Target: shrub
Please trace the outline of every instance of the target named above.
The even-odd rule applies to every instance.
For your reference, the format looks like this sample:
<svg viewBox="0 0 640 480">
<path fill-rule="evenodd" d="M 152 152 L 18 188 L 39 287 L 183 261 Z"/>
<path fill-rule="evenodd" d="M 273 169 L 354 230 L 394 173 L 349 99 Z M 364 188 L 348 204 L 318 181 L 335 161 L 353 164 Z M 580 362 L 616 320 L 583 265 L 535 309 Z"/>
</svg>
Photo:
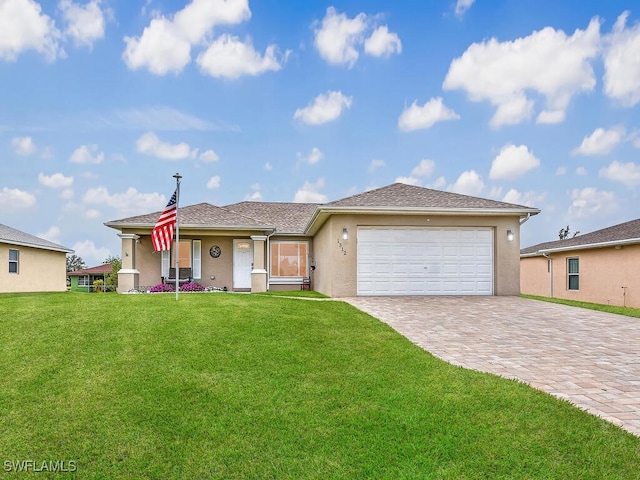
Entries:
<svg viewBox="0 0 640 480">
<path fill-rule="evenodd" d="M 104 292 L 105 290 L 104 285 L 104 281 L 102 280 L 95 280 L 93 283 L 94 292 Z"/>
<path fill-rule="evenodd" d="M 180 287 L 180 291 L 187 292 L 198 292 L 205 291 L 205 287 L 199 283 L 194 281 L 186 283 Z"/>
<path fill-rule="evenodd" d="M 149 293 L 157 293 L 170 292 L 174 292 L 175 290 L 171 285 L 163 283 L 159 283 L 149 289 Z"/>
</svg>

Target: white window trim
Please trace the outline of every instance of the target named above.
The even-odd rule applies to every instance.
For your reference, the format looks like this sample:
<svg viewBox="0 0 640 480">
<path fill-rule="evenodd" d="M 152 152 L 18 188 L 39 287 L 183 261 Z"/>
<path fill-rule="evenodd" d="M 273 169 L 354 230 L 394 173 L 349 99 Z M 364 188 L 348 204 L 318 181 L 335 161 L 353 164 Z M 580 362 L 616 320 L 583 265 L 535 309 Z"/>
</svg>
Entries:
<svg viewBox="0 0 640 480">
<path fill-rule="evenodd" d="M 202 260 L 201 247 L 202 243 L 201 239 L 195 239 L 191 240 L 187 239 L 181 239 L 181 242 L 191 241 L 191 253 L 192 277 L 195 279 L 201 279 L 202 271 Z M 166 278 L 169 276 L 171 255 L 171 250 L 161 251 L 161 277 Z"/>
<path fill-rule="evenodd" d="M 579 291 L 580 289 L 580 264 L 579 257 L 567 257 L 567 290 L 570 291 Z M 569 270 L 569 264 L 571 260 L 577 260 L 578 264 L 578 272 L 576 273 L 570 273 Z M 575 275 L 578 279 L 578 288 L 570 288 L 570 278 Z"/>
<path fill-rule="evenodd" d="M 310 258 L 309 247 L 309 241 L 305 240 L 273 240 L 268 253 L 269 257 L 269 284 L 302 284 L 304 279 L 309 276 L 309 262 Z M 271 249 L 273 245 L 280 245 L 282 244 L 294 244 L 298 245 L 302 244 L 306 244 L 306 272 L 300 276 L 287 276 L 271 275 L 271 271 L 273 263 L 273 259 L 271 257 Z"/>
<path fill-rule="evenodd" d="M 8 273 L 12 275 L 18 275 L 20 271 L 20 253 L 19 249 L 10 249 L 12 248 L 8 249 L 9 254 L 8 255 L 9 259 L 8 266 L 9 271 Z M 12 251 L 16 252 L 16 260 L 11 260 L 11 253 Z M 11 264 L 15 264 L 16 266 L 16 271 L 14 272 L 11 271 Z"/>
</svg>

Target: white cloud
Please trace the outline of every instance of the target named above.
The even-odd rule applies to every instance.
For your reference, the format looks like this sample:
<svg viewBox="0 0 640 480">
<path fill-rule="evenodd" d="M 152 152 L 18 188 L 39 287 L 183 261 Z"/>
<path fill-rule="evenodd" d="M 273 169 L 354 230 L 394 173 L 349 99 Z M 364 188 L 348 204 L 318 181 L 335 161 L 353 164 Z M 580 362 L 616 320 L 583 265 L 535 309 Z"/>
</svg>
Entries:
<svg viewBox="0 0 640 480">
<path fill-rule="evenodd" d="M 556 169 L 556 175 L 565 175 L 567 172 L 567 168 L 563 166 L 561 166 Z"/>
<path fill-rule="evenodd" d="M 582 176 L 586 176 L 588 173 L 585 167 L 581 166 L 578 166 L 575 171 L 576 175 Z"/>
<path fill-rule="evenodd" d="M 532 192 L 520 192 L 515 189 L 510 189 L 504 197 L 503 197 L 502 201 L 519 205 L 523 205 L 529 207 L 534 207 L 542 201 L 544 200 L 545 195 L 540 193 Z"/>
<path fill-rule="evenodd" d="M 585 136 L 580 146 L 573 150 L 573 154 L 590 155 L 600 155 L 609 153 L 622 141 L 625 134 L 625 129 L 622 127 L 615 127 L 608 130 L 601 128 L 597 128 L 590 136 Z"/>
<path fill-rule="evenodd" d="M 343 13 L 339 15 L 333 6 L 327 8 L 326 14 L 321 24 L 321 27 L 315 30 L 315 37 L 314 44 L 321 57 L 329 63 L 336 65 L 346 65 L 351 68 L 356 62 L 359 56 L 358 50 L 356 48 L 363 40 L 364 33 L 367 27 L 366 16 L 363 12 L 351 19 Z"/>
<path fill-rule="evenodd" d="M 59 227 L 55 226 L 51 226 L 46 232 L 42 233 L 37 233 L 36 236 L 52 242 L 60 244 L 60 237 L 61 231 Z"/>
<path fill-rule="evenodd" d="M 86 164 L 100 164 L 104 159 L 104 153 L 98 151 L 98 146 L 94 144 L 90 145 L 83 145 L 77 148 L 72 154 L 69 160 L 73 163 Z"/>
<path fill-rule="evenodd" d="M 472 6 L 475 0 L 457 0 L 455 8 L 455 12 L 456 16 L 461 17 L 465 14 L 468 9 Z"/>
<path fill-rule="evenodd" d="M 76 242 L 72 248 L 75 252 L 75 254 L 83 259 L 89 265 L 100 263 L 101 264 L 110 254 L 110 249 L 97 247 L 93 241 L 86 240 L 84 241 Z"/>
<path fill-rule="evenodd" d="M 260 192 L 261 191 L 254 191 L 253 193 L 249 194 L 248 194 L 244 197 L 244 201 L 262 201 L 262 196 Z"/>
<path fill-rule="evenodd" d="M 342 114 L 343 110 L 351 107 L 352 101 L 352 97 L 347 97 L 339 91 L 328 91 L 327 93 L 318 95 L 313 102 L 306 107 L 301 109 L 297 109 L 294 114 L 294 119 L 301 119 L 305 124 L 317 125 L 329 122 L 337 119 Z"/>
<path fill-rule="evenodd" d="M 411 172 L 411 176 L 416 177 L 430 177 L 433 173 L 435 169 L 435 161 L 428 159 L 423 159 Z"/>
<path fill-rule="evenodd" d="M 599 176 L 614 181 L 622 183 L 630 187 L 640 184 L 640 166 L 632 162 L 624 163 L 613 161 L 609 166 L 602 168 L 599 172 Z"/>
<path fill-rule="evenodd" d="M 323 203 L 327 202 L 328 197 L 320 192 L 321 189 L 324 188 L 324 178 L 320 178 L 314 183 L 306 181 L 302 187 L 296 192 L 294 199 L 294 203 Z"/>
<path fill-rule="evenodd" d="M 191 60 L 191 50 L 193 46 L 199 45 L 211 35 L 215 26 L 225 24 L 238 24 L 250 18 L 251 14 L 247 0 L 193 0 L 171 18 L 160 16 L 155 17 L 144 30 L 140 37 L 124 37 L 126 47 L 122 57 L 130 69 L 146 68 L 152 73 L 159 75 L 164 75 L 170 72 L 179 73 Z"/>
<path fill-rule="evenodd" d="M 48 176 L 40 172 L 38 176 L 38 180 L 41 185 L 52 188 L 66 188 L 72 185 L 74 180 L 73 176 L 67 177 L 60 173 L 56 173 L 52 175 Z"/>
<path fill-rule="evenodd" d="M 421 181 L 417 178 L 409 176 L 399 176 L 401 177 L 397 177 L 394 181 L 394 183 L 401 183 L 409 185 L 419 185 Z"/>
<path fill-rule="evenodd" d="M 197 149 L 192 149 L 187 143 L 183 142 L 176 144 L 171 144 L 160 140 L 158 136 L 151 132 L 147 132 L 140 137 L 136 142 L 136 152 L 144 154 L 154 156 L 160 159 L 167 160 L 180 160 L 190 158 L 195 158 L 197 154 Z"/>
<path fill-rule="evenodd" d="M 428 129 L 436 123 L 442 121 L 460 119 L 459 115 L 454 111 L 445 106 L 441 97 L 432 98 L 422 106 L 419 106 L 415 100 L 410 107 L 404 109 L 399 118 L 398 123 L 399 130 L 406 132 L 421 129 Z"/>
<path fill-rule="evenodd" d="M 540 165 L 540 160 L 524 145 L 517 146 L 509 144 L 502 148 L 497 157 L 493 160 L 489 176 L 490 179 L 502 179 L 511 180 L 519 177 L 536 168 Z"/>
<path fill-rule="evenodd" d="M 200 154 L 198 159 L 204 162 L 215 162 L 219 160 L 219 158 L 217 154 L 212 150 L 206 150 L 206 151 Z"/>
<path fill-rule="evenodd" d="M 386 164 L 383 160 L 377 159 L 373 159 L 370 163 L 368 171 L 371 173 L 378 169 L 386 166 Z"/>
<path fill-rule="evenodd" d="M 14 137 L 12 140 L 12 145 L 15 153 L 19 155 L 24 156 L 32 154 L 36 152 L 37 148 L 33 142 L 32 137 Z"/>
<path fill-rule="evenodd" d="M 17 189 L 12 189 L 5 187 L 0 190 L 0 205 L 2 205 L 4 211 L 10 211 L 16 209 L 23 209 L 30 208 L 36 205 L 36 197 L 32 194 L 28 192 Z"/>
<path fill-rule="evenodd" d="M 104 38 L 106 21 L 106 15 L 111 15 L 110 10 L 103 11 L 100 7 L 101 0 L 92 0 L 84 5 L 75 4 L 70 0 L 60 0 L 59 5 L 67 25 L 64 33 L 72 38 L 76 45 L 92 47 L 93 43 L 97 40 Z"/>
<path fill-rule="evenodd" d="M 101 217 L 101 214 L 99 210 L 93 209 L 87 209 L 85 213 L 85 218 L 90 219 L 97 219 Z"/>
<path fill-rule="evenodd" d="M 330 64 L 335 65 L 343 65 L 351 68 L 357 61 L 360 54 L 359 50 L 363 45 L 365 54 L 378 57 L 388 57 L 395 53 L 402 53 L 402 42 L 396 33 L 390 32 L 386 25 L 375 27 L 374 23 L 375 17 L 371 18 L 362 12 L 352 18 L 343 13 L 338 13 L 335 8 L 332 6 L 327 8 L 326 14 L 321 23 L 317 22 L 314 31 L 314 46 L 322 58 Z M 372 30 L 370 36 L 365 39 L 367 32 Z"/>
<path fill-rule="evenodd" d="M 484 184 L 481 178 L 473 169 L 462 173 L 453 185 L 449 186 L 449 190 L 456 193 L 475 196 L 480 195 L 484 188 Z"/>
<path fill-rule="evenodd" d="M 128 216 L 161 209 L 166 205 L 167 201 L 165 196 L 154 192 L 147 194 L 137 191 L 134 187 L 129 187 L 126 192 L 120 193 L 110 194 L 106 187 L 90 188 L 84 195 L 82 200 L 85 205 L 93 205 L 106 206 L 116 210 L 118 216 Z"/>
<path fill-rule="evenodd" d="M 267 161 L 264 166 L 264 170 L 269 171 L 270 171 L 274 168 L 273 167 L 271 163 Z"/>
<path fill-rule="evenodd" d="M 74 193 L 73 189 L 69 188 L 66 188 L 65 190 L 64 188 L 60 194 L 60 197 L 66 200 L 69 200 L 73 198 L 74 194 Z"/>
<path fill-rule="evenodd" d="M 210 45 L 203 53 L 199 54 L 196 60 L 202 72 L 216 78 L 226 78 L 235 79 L 245 75 L 256 76 L 268 71 L 277 71 L 281 69 L 290 52 L 286 52 L 281 56 L 277 54 L 277 48 L 274 44 L 267 47 L 263 56 L 255 50 L 250 40 L 243 42 L 237 37 L 225 34 L 221 36 Z"/>
<path fill-rule="evenodd" d="M 300 153 L 298 153 L 298 158 L 306 163 L 310 164 L 311 165 L 318 163 L 324 156 L 324 154 L 316 147 L 315 146 L 307 156 L 304 156 Z"/>
<path fill-rule="evenodd" d="M 569 214 L 576 218 L 588 218 L 594 216 L 599 216 L 601 217 L 615 213 L 617 209 L 617 201 L 613 192 L 602 191 L 592 187 L 581 189 L 575 189 L 571 191 L 572 203 L 569 209 Z"/>
<path fill-rule="evenodd" d="M 218 175 L 214 176 L 212 176 L 207 183 L 206 186 L 209 189 L 216 189 L 220 187 L 221 181 L 221 177 Z"/>
<path fill-rule="evenodd" d="M 387 26 L 385 25 L 377 28 L 373 32 L 364 42 L 364 49 L 367 54 L 377 57 L 388 57 L 395 53 L 401 54 L 402 50 L 402 44 L 400 39 L 396 33 L 390 33 Z"/>
<path fill-rule="evenodd" d="M 511 41 L 501 42 L 494 38 L 470 45 L 460 58 L 453 59 L 443 84 L 445 90 L 464 89 L 472 102 L 488 100 L 497 109 L 490 123 L 495 127 L 507 124 L 517 124 L 529 118 L 533 112 L 534 101 L 525 95 L 529 90 L 546 98 L 545 108 L 538 116 L 538 123 L 557 123 L 564 120 L 566 109 L 573 95 L 580 92 L 593 90 L 596 80 L 590 61 L 597 56 L 600 43 L 600 21 L 594 17 L 585 31 L 577 29 L 570 37 L 560 30 L 547 27 L 528 36 Z"/>
<path fill-rule="evenodd" d="M 624 106 L 633 106 L 640 101 L 640 58 L 637 54 L 640 50 L 640 22 L 630 28 L 625 28 L 626 20 L 630 12 L 626 11 L 619 16 L 611 34 L 605 38 L 604 64 L 605 68 L 604 81 L 604 92 L 607 96 L 619 100 Z"/>
<path fill-rule="evenodd" d="M 60 47 L 59 42 L 61 35 L 54 22 L 50 17 L 43 13 L 40 5 L 33 0 L 2 0 L 0 4 L 0 59 L 8 61 L 15 61 L 21 53 L 27 50 L 34 50 L 44 56 L 47 61 L 53 61 L 65 55 L 64 50 Z"/>
</svg>

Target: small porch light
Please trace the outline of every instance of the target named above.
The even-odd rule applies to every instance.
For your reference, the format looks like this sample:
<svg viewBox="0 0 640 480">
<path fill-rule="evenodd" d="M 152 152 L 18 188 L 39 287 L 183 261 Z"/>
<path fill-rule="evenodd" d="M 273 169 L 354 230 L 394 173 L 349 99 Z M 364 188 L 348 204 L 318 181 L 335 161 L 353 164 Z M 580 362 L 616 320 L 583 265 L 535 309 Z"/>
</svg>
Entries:
<svg viewBox="0 0 640 480">
<path fill-rule="evenodd" d="M 507 230 L 507 239 L 509 242 L 513 242 L 515 237 L 513 232 L 511 230 Z"/>
<path fill-rule="evenodd" d="M 346 227 L 345 226 L 342 230 L 342 239 L 346 241 L 347 239 L 348 241 L 348 231 Z"/>
</svg>

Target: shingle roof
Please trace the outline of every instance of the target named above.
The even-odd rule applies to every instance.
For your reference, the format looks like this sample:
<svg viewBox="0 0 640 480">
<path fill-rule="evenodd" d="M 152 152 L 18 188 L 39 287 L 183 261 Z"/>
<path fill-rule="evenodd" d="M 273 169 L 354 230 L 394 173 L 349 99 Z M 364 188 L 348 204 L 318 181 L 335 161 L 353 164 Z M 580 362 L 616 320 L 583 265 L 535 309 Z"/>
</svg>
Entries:
<svg viewBox="0 0 640 480">
<path fill-rule="evenodd" d="M 507 213 L 539 213 L 537 209 L 514 204 L 398 183 L 324 204 L 273 202 L 254 202 L 246 201 L 219 207 L 206 203 L 179 208 L 180 226 L 200 226 L 214 228 L 236 228 L 241 227 L 262 230 L 275 228 L 279 234 L 302 234 L 311 232 L 310 223 L 318 227 L 317 216 L 321 209 L 326 212 L 337 212 L 344 208 L 381 209 L 422 209 L 470 211 L 492 210 L 497 211 L 503 210 Z M 114 228 L 131 227 L 153 227 L 162 212 L 158 211 L 149 214 L 125 218 L 104 224 Z"/>
<path fill-rule="evenodd" d="M 527 255 L 534 254 L 542 250 L 556 249 L 575 248 L 583 246 L 592 246 L 603 243 L 632 241 L 637 239 L 640 244 L 640 219 L 637 219 L 571 238 L 567 239 L 541 243 L 525 248 L 520 251 L 521 255 Z"/>
<path fill-rule="evenodd" d="M 99 266 L 91 267 L 70 272 L 67 273 L 68 276 L 96 275 L 108 273 L 112 272 L 112 265 L 108 263 L 107 264 L 103 264 Z"/>
<path fill-rule="evenodd" d="M 537 210 L 527 207 L 493 200 L 459 194 L 399 183 L 394 184 L 358 194 L 325 204 L 328 207 L 392 207 L 462 209 L 517 209 Z"/>
<path fill-rule="evenodd" d="M 74 251 L 63 246 L 13 228 L 0 224 L 0 242 L 16 245 L 25 246 L 69 253 Z"/>
<path fill-rule="evenodd" d="M 239 203 L 228 205 L 225 208 L 241 214 L 245 216 L 251 216 L 264 222 L 273 225 L 279 234 L 289 233 L 298 234 L 304 233 L 306 225 L 319 204 L 307 203 L 263 202 L 257 202 L 245 201 Z"/>
<path fill-rule="evenodd" d="M 260 229 L 271 228 L 269 224 L 227 209 L 207 203 L 202 203 L 191 206 L 181 207 L 178 210 L 179 220 L 181 226 L 190 226 L 251 227 Z M 153 227 L 156 223 L 162 212 L 158 211 L 153 213 L 125 218 L 108 222 L 105 224 L 109 226 L 146 226 Z"/>
</svg>

